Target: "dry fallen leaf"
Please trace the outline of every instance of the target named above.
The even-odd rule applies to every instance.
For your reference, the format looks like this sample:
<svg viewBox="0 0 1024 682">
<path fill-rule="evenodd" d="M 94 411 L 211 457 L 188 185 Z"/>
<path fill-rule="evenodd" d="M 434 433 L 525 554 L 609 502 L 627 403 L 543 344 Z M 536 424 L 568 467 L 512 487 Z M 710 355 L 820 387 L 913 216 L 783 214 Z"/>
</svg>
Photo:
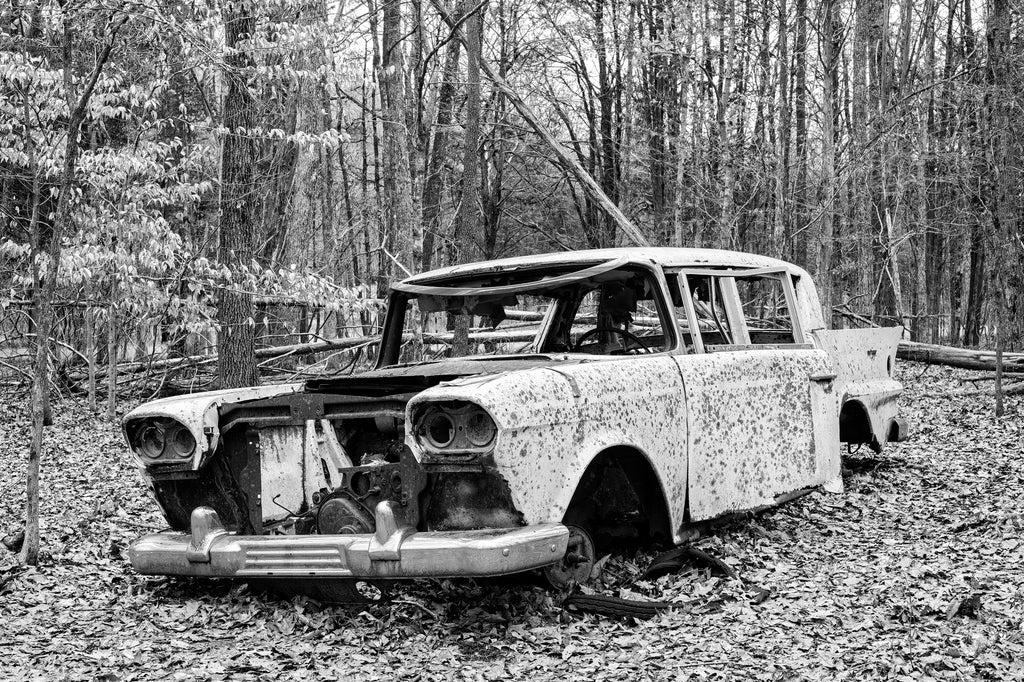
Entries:
<svg viewBox="0 0 1024 682">
<path fill-rule="evenodd" d="M 15 556 L 0 549 L 0 679 L 303 680 L 321 678 L 444 680 L 682 679 L 709 680 L 1022 679 L 1018 661 L 1024 660 L 1021 529 L 1024 524 L 1024 403 L 1019 395 L 1008 399 L 1008 416 L 995 420 L 987 398 L 948 394 L 972 373 L 904 363 L 898 369 L 907 389 L 899 404 L 914 428 L 911 439 L 876 456 L 865 450 L 845 458 L 846 491 L 840 495 L 813 494 L 750 519 L 730 521 L 694 544 L 735 570 L 739 580 L 722 579 L 699 567 L 637 583 L 656 551 L 612 555 L 604 564 L 606 582 L 590 591 L 680 604 L 648 621 L 618 620 L 562 611 L 557 596 L 524 579 L 419 581 L 396 586 L 392 602 L 352 609 L 321 605 L 304 598 L 280 599 L 234 583 L 142 577 L 125 564 L 124 549 L 136 536 L 164 525 L 113 424 L 94 419 L 71 401 L 55 403 L 56 425 L 47 429 L 42 486 L 43 564 L 22 571 L 5 562 Z M 22 405 L 0 405 L 0 507 L 5 526 L 21 518 L 28 434 Z"/>
</svg>

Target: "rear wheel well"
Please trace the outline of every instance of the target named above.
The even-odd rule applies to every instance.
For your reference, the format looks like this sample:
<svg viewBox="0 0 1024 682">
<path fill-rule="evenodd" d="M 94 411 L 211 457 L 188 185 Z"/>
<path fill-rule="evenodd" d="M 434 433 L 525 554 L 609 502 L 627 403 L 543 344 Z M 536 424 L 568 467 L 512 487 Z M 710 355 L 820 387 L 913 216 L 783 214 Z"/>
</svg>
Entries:
<svg viewBox="0 0 1024 682">
<path fill-rule="evenodd" d="M 878 450 L 878 442 L 873 433 L 869 416 L 867 410 L 859 400 L 848 400 L 843 404 L 839 418 L 839 441 L 851 444 L 858 444 L 867 443 L 874 449 Z"/>
<path fill-rule="evenodd" d="M 590 463 L 580 479 L 564 518 L 564 523 L 583 527 L 590 532 L 600 549 L 631 542 L 670 541 L 670 524 L 665 496 L 654 469 L 644 454 L 633 448 L 625 447 L 614 447 L 599 453 Z"/>
</svg>

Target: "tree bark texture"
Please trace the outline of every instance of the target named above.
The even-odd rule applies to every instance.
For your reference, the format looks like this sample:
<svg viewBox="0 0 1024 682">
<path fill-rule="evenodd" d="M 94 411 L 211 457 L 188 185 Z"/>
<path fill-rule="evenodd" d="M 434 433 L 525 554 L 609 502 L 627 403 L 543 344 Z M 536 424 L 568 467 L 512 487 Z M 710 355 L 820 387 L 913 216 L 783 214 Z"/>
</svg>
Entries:
<svg viewBox="0 0 1024 682">
<path fill-rule="evenodd" d="M 433 254 L 437 237 L 441 237 L 442 225 L 443 171 L 447 157 L 449 137 L 449 128 L 452 123 L 456 94 L 461 41 L 454 39 L 447 44 L 438 98 L 436 120 L 432 136 L 425 174 L 422 201 L 423 242 L 422 262 L 424 271 L 433 268 Z"/>
<path fill-rule="evenodd" d="M 484 7 L 480 7 L 469 15 L 465 22 L 467 65 L 465 119 L 463 157 L 463 169 L 461 185 L 461 198 L 448 259 L 449 264 L 462 263 L 473 251 L 473 244 L 478 235 L 479 220 L 480 170 L 479 154 L 480 140 L 481 93 L 480 71 L 482 32 L 483 28 L 482 15 Z M 470 9 L 468 2 L 464 10 Z"/>
<path fill-rule="evenodd" d="M 254 63 L 245 43 L 252 37 L 256 28 L 256 19 L 245 6 L 228 4 L 224 18 L 225 40 L 230 52 L 226 58 L 225 79 L 228 86 L 223 108 L 224 135 L 221 160 L 221 210 L 218 249 L 220 261 L 236 268 L 253 260 L 258 242 L 257 227 L 260 223 L 260 198 L 256 196 L 254 171 L 260 154 L 253 132 L 257 124 L 257 104 L 250 88 L 250 79 L 254 77 Z M 226 283 L 217 292 L 218 349 L 218 381 L 222 388 L 251 386 L 259 383 L 255 354 L 255 308 L 251 294 Z"/>
<path fill-rule="evenodd" d="M 414 224 L 410 169 L 408 132 L 405 115 L 407 108 L 404 67 L 402 6 L 401 0 L 384 0 L 381 5 L 382 17 L 382 59 L 378 75 L 381 97 L 383 163 L 382 194 L 381 198 L 383 224 L 382 246 L 386 260 L 382 262 L 386 273 L 403 274 L 403 267 L 413 271 L 420 266 L 412 258 L 421 248 L 421 236 L 416 235 L 420 225 Z M 395 259 L 401 267 L 396 267 Z"/>
</svg>

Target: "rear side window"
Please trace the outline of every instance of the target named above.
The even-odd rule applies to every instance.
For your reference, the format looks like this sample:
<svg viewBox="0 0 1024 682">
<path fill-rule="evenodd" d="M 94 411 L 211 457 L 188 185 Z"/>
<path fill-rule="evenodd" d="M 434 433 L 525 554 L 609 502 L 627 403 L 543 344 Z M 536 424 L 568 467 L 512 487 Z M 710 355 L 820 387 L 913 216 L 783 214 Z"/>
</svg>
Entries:
<svg viewBox="0 0 1024 682">
<path fill-rule="evenodd" d="M 735 343 L 732 327 L 724 303 L 725 299 L 721 285 L 721 278 L 705 276 L 706 277 L 692 277 L 689 281 L 691 298 L 699 330 L 706 345 L 726 345 Z"/>
<path fill-rule="evenodd" d="M 707 352 L 763 349 L 769 347 L 814 347 L 805 340 L 799 318 L 794 310 L 796 294 L 787 272 L 779 268 L 748 270 L 717 271 L 697 268 L 679 273 L 678 292 L 672 293 L 682 334 L 687 346 Z"/>
<path fill-rule="evenodd" d="M 772 344 L 791 344 L 796 342 L 792 317 L 782 279 L 778 276 L 760 276 L 747 278 L 735 278 L 743 315 L 748 330 L 750 343 L 755 345 Z"/>
</svg>

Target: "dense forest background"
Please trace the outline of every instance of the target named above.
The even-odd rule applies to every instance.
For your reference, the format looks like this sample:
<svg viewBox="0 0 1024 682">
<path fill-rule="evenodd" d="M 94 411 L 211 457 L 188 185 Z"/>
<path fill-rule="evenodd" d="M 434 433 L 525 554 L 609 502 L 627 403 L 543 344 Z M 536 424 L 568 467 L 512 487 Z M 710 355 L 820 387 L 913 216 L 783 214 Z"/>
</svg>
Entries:
<svg viewBox="0 0 1024 682">
<path fill-rule="evenodd" d="M 53 392 L 86 395 L 90 409 L 116 417 L 118 398 L 289 379 L 364 366 L 369 359 L 387 285 L 405 273 L 473 259 L 622 244 L 684 245 L 748 250 L 796 261 L 813 274 L 834 325 L 903 324 L 915 341 L 997 348 L 996 415 L 1002 415 L 1002 352 L 1024 344 L 1024 242 L 1021 235 L 1021 8 L 1009 0 L 570 0 L 375 0 L 241 0 L 137 3 L 84 0 L 9 1 L 0 8 L 0 376 L 5 391 L 33 388 L 23 560 L 37 562 L 40 455 Z"/>
<path fill-rule="evenodd" d="M 405 273 L 465 260 L 642 242 L 749 250 L 795 261 L 813 273 L 835 324 L 903 323 L 914 340 L 957 345 L 1020 348 L 1024 313 L 1024 243 L 1021 236 L 1021 7 L 1010 0 L 572 0 L 445 0 L 173 2 L 13 1 L 0 8 L 0 197 L 3 366 L 10 381 L 27 385 L 31 369 L 18 358 L 53 364 L 56 386 L 87 392 L 93 406 L 105 380 L 112 389 L 190 359 L 188 376 L 163 376 L 161 389 L 210 387 L 218 346 L 223 365 L 241 349 L 299 345 L 346 337 L 356 340 L 299 369 L 273 352 L 256 351 L 262 374 L 289 376 L 364 362 L 386 284 Z M 219 381 L 255 382 L 257 367 L 222 368 Z M 35 352 L 36 336 L 53 339 L 49 355 Z"/>
</svg>

